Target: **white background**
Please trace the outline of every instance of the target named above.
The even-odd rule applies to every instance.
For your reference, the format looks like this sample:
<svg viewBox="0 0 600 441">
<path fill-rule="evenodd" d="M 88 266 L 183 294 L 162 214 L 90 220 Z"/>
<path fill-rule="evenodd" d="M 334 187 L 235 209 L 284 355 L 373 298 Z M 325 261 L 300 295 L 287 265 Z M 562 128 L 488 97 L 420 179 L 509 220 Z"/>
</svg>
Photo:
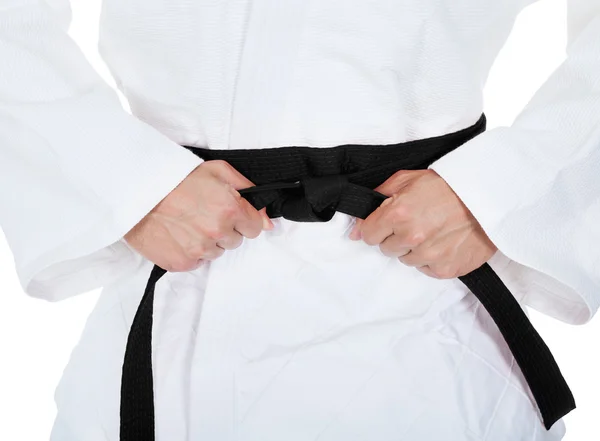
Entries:
<svg viewBox="0 0 600 441">
<path fill-rule="evenodd" d="M 87 317 L 98 297 L 98 290 L 56 304 L 26 297 L 16 278 L 11 254 L 0 232 L 0 441 L 27 441 L 48 440 L 55 413 L 53 398 L 54 390 L 72 349 L 77 342 Z M 509 125 L 534 92 L 564 58 L 564 48 L 566 41 L 566 0 L 543 0 L 525 10 L 520 17 L 508 42 L 494 66 L 486 91 L 485 110 L 491 127 Z M 600 429 L 598 422 L 600 407 L 600 364 L 599 348 L 600 338 L 600 319 L 596 318 L 584 326 L 570 326 L 533 312 L 532 320 L 552 350 L 576 397 L 578 409 L 566 417 L 567 435 L 564 441 L 577 441 L 600 440 Z M 97 28 L 100 0 L 73 0 L 73 23 L 70 33 L 80 45 L 92 63 L 109 82 L 113 83 L 96 50 Z"/>
</svg>

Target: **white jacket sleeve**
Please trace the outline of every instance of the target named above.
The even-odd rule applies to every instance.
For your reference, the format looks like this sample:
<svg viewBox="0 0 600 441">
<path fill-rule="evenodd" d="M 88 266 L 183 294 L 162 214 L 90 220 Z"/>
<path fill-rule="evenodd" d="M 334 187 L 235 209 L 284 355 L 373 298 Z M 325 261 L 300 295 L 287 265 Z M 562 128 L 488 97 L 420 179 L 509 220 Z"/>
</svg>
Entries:
<svg viewBox="0 0 600 441">
<path fill-rule="evenodd" d="M 67 32 L 72 17 L 68 0 L 52 6 L 45 0 L 0 0 L 0 223 L 14 257 L 17 272 L 24 290 L 30 295 L 51 300 L 57 300 L 102 286 L 114 280 L 139 264 L 141 257 L 127 245 L 121 237 L 203 161 L 155 129 L 134 117 L 123 109 L 114 90 L 107 85 L 92 68 Z"/>
<path fill-rule="evenodd" d="M 501 253 L 510 259 L 506 276 L 514 279 L 518 293 L 524 303 L 546 314 L 572 324 L 586 323 L 596 312 L 600 303 L 600 0 L 569 0 L 569 40 L 566 59 L 540 89 L 511 126 L 491 129 L 429 166 L 445 179 L 477 219 Z"/>
</svg>

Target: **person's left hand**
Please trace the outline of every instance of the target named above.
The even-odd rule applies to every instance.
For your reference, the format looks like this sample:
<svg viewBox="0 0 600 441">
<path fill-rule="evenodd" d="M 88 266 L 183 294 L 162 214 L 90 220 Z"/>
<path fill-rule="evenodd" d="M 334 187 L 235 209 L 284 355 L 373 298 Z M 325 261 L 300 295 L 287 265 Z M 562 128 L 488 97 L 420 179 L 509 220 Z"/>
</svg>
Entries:
<svg viewBox="0 0 600 441">
<path fill-rule="evenodd" d="M 454 278 L 464 275 L 478 268 L 490 259 L 497 249 L 485 233 L 478 222 L 443 178 L 430 168 L 426 170 L 402 170 L 396 173 L 375 190 L 389 197 L 370 215 L 364 220 L 358 219 L 350 235 L 351 240 L 362 240 L 369 245 L 378 245 L 385 256 L 398 257 L 403 264 L 414 267 L 428 276 L 441 279 Z"/>
</svg>

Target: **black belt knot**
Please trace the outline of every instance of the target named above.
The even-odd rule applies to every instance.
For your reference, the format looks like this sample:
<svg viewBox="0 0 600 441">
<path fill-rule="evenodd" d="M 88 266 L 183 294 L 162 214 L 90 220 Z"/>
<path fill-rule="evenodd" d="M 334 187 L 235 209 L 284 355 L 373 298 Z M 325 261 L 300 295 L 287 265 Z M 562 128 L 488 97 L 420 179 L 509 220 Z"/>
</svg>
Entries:
<svg viewBox="0 0 600 441">
<path fill-rule="evenodd" d="M 295 182 L 277 182 L 270 184 L 265 184 L 240 190 L 240 194 L 246 198 L 255 208 L 260 209 L 266 207 L 268 216 L 272 218 L 282 217 L 289 220 L 299 222 L 328 222 L 337 211 L 348 213 L 348 205 L 363 204 L 368 199 L 371 203 L 367 204 L 368 210 L 372 212 L 372 206 L 380 204 L 384 200 L 385 196 L 373 190 L 351 182 L 352 175 L 339 174 L 320 176 L 306 176 Z M 366 217 L 364 212 L 361 217 Z"/>
<path fill-rule="evenodd" d="M 327 221 L 331 219 L 340 200 L 342 193 L 347 186 L 348 182 L 348 178 L 344 175 L 331 175 L 333 176 L 313 177 L 303 178 L 300 182 L 304 190 L 306 199 L 309 204 L 317 213 L 321 213 L 327 209 L 326 217 L 322 220 Z"/>
</svg>

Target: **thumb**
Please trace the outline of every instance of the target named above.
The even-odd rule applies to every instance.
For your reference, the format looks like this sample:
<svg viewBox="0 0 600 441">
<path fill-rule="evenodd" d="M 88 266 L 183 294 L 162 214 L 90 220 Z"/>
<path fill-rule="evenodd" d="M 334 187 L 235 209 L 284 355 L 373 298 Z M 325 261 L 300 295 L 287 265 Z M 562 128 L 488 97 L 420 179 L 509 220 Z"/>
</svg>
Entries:
<svg viewBox="0 0 600 441">
<path fill-rule="evenodd" d="M 223 162 L 223 166 L 219 168 L 217 173 L 219 178 L 231 185 L 235 190 L 245 189 L 256 185 L 253 183 L 239 172 L 232 166 L 229 163 Z"/>
<path fill-rule="evenodd" d="M 400 170 L 393 175 L 374 190 L 386 196 L 391 196 L 401 190 L 413 179 L 414 175 L 414 170 Z"/>
<path fill-rule="evenodd" d="M 242 197 L 236 191 L 256 186 L 252 182 L 240 173 L 232 166 L 224 161 L 223 166 L 219 168 L 218 174 L 220 179 L 221 179 L 230 185 L 236 192 L 238 197 Z M 266 207 L 258 211 L 262 219 L 263 230 L 272 230 L 274 226 L 266 211 Z M 254 210 L 254 209 L 249 203 L 247 208 Z"/>
</svg>

